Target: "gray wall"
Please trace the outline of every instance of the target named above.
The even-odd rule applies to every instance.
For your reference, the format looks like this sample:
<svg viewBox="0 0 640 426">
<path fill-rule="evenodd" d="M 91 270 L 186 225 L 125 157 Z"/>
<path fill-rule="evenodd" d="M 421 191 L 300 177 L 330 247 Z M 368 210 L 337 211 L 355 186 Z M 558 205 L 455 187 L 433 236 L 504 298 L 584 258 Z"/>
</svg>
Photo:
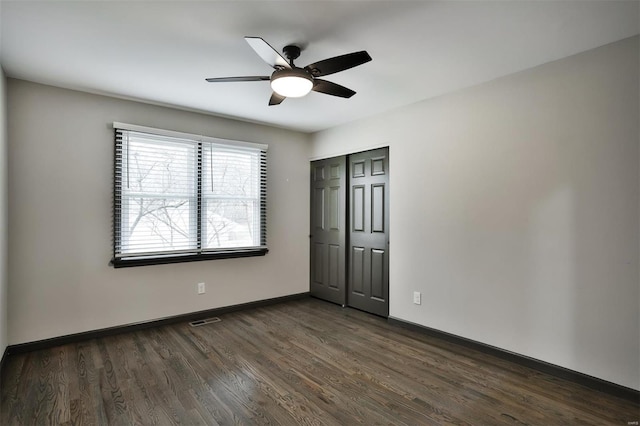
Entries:
<svg viewBox="0 0 640 426">
<path fill-rule="evenodd" d="M 315 134 L 313 138 L 312 158 L 321 158 L 386 145 L 390 145 L 390 316 L 427 326 L 568 368 L 632 388 L 640 389 L 639 248 L 639 104 L 638 37 L 634 37 L 455 93 Z M 422 305 L 412 304 L 412 291 L 422 291 Z"/>
<path fill-rule="evenodd" d="M 6 121 L 7 110 L 6 105 L 6 82 L 4 71 L 0 67 L 0 358 L 4 353 L 5 349 L 8 344 L 7 335 L 7 307 L 8 271 L 8 253 L 7 249 L 8 239 L 8 204 L 7 161 L 7 144 Z"/>
<path fill-rule="evenodd" d="M 307 135 L 259 125 L 46 86 L 8 78 L 9 238 L 9 345 L 53 337 L 308 291 L 308 162 L 310 143 Z M 268 163 L 268 244 L 271 251 L 264 257 L 222 260 L 118 269 L 108 266 L 112 253 L 113 121 L 246 141 L 269 144 Z M 196 295 L 197 282 L 206 282 L 207 294 Z"/>
</svg>

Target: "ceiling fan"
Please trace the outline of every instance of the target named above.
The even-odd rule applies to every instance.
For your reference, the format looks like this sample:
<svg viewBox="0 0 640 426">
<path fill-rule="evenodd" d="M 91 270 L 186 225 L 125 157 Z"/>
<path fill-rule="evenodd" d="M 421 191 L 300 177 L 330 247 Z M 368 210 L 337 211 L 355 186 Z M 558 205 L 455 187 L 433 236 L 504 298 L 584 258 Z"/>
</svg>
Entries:
<svg viewBox="0 0 640 426">
<path fill-rule="evenodd" d="M 268 105 L 278 105 L 288 97 L 302 97 L 312 91 L 345 98 L 353 96 L 356 92 L 338 84 L 318 78 L 345 70 L 373 60 L 366 51 L 355 52 L 327 59 L 308 65 L 303 68 L 295 66 L 293 61 L 299 57 L 301 50 L 299 46 L 293 45 L 288 45 L 283 48 L 283 52 L 287 59 L 282 56 L 261 37 L 245 37 L 245 39 L 257 54 L 268 64 L 276 70 L 269 76 L 250 76 L 238 77 L 206 78 L 207 82 L 236 82 L 269 81 L 273 92 Z"/>
</svg>

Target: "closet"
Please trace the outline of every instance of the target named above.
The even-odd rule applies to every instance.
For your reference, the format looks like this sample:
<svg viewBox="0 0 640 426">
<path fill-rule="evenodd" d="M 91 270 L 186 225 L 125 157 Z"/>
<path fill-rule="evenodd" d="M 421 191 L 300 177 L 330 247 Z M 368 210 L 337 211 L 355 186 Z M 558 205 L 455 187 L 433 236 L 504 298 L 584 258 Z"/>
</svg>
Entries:
<svg viewBox="0 0 640 426">
<path fill-rule="evenodd" d="M 389 308 L 389 156 L 388 147 L 311 162 L 310 279 L 310 295 L 344 306 L 348 306 L 388 318 Z"/>
</svg>

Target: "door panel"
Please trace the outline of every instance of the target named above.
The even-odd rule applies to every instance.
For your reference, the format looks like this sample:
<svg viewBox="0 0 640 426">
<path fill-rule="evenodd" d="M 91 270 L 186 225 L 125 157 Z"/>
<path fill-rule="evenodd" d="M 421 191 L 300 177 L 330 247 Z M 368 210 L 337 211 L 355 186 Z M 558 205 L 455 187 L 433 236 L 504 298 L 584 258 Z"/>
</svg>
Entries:
<svg viewBox="0 0 640 426">
<path fill-rule="evenodd" d="M 322 231 L 325 229 L 324 218 L 324 196 L 325 188 L 315 188 L 315 208 L 311 210 L 315 212 L 315 220 L 313 220 L 314 225 L 312 226 L 317 230 Z"/>
<path fill-rule="evenodd" d="M 385 269 L 384 260 L 385 262 L 385 253 L 383 250 L 371 249 L 371 297 L 381 300 L 385 300 L 384 281 L 383 277 Z"/>
<path fill-rule="evenodd" d="M 339 258 L 342 251 L 338 245 L 331 244 L 327 247 L 329 247 L 329 263 L 328 267 L 329 273 L 329 280 L 328 284 L 330 288 L 339 289 L 341 284 L 340 275 L 340 265 L 343 261 Z"/>
<path fill-rule="evenodd" d="M 384 225 L 385 211 L 384 207 L 385 195 L 385 185 L 376 184 L 371 186 L 371 204 L 372 226 L 372 232 L 380 232 L 384 233 L 385 229 Z"/>
<path fill-rule="evenodd" d="M 364 194 L 365 190 L 365 186 L 352 186 L 352 214 L 351 212 L 352 220 L 352 227 L 353 231 L 360 231 L 364 232 L 365 228 L 365 210 L 364 206 L 365 200 Z"/>
<path fill-rule="evenodd" d="M 313 296 L 343 305 L 346 303 L 346 254 L 345 250 L 346 226 L 346 156 L 311 162 L 311 227 L 310 257 L 311 261 L 310 282 L 310 291 Z"/>
<path fill-rule="evenodd" d="M 316 249 L 312 249 L 312 257 L 314 260 L 314 265 L 312 275 L 313 279 L 312 282 L 318 282 L 323 283 L 323 273 L 324 269 L 323 264 L 323 244 L 313 243 Z"/>
<path fill-rule="evenodd" d="M 336 187 L 334 186 L 329 189 L 329 225 L 331 230 L 340 231 L 342 227 L 341 226 L 341 219 L 340 215 L 342 211 L 344 214 L 344 201 L 341 201 L 340 197 L 341 191 L 341 187 Z"/>
<path fill-rule="evenodd" d="M 387 317 L 389 310 L 388 296 L 389 292 L 388 266 L 389 262 L 388 249 L 389 209 L 388 188 L 389 177 L 388 148 L 349 155 L 350 180 L 349 221 L 349 276 L 347 301 L 348 305 L 368 312 Z"/>
<path fill-rule="evenodd" d="M 365 279 L 364 274 L 364 259 L 365 249 L 362 247 L 352 247 L 351 256 L 351 275 L 350 286 L 352 293 L 355 293 L 359 295 L 364 295 L 364 283 Z"/>
</svg>

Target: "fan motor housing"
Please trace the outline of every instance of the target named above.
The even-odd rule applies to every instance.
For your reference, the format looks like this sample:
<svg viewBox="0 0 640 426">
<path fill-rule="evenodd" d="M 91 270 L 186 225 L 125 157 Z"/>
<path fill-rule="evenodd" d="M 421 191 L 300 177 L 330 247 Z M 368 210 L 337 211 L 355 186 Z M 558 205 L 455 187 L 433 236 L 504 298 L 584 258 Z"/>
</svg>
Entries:
<svg viewBox="0 0 640 426">
<path fill-rule="evenodd" d="M 294 67 L 292 68 L 288 68 L 276 70 L 271 77 L 271 81 L 272 81 L 278 78 L 287 77 L 294 77 L 303 78 L 313 82 L 313 77 L 311 73 L 302 68 Z"/>
</svg>

